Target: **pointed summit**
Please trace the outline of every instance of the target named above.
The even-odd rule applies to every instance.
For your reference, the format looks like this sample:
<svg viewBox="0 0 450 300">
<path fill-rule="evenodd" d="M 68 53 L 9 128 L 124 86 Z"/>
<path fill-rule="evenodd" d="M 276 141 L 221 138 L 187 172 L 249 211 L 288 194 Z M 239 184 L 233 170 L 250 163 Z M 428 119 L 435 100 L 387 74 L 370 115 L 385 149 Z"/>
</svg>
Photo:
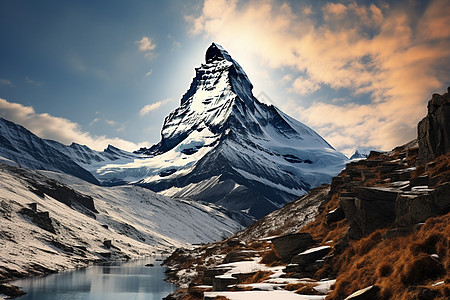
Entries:
<svg viewBox="0 0 450 300">
<path fill-rule="evenodd" d="M 232 58 L 231 57 L 227 51 L 220 45 L 214 42 L 213 42 L 206 52 L 205 59 L 207 63 L 210 63 L 215 60 L 220 60 L 225 59 L 231 62 L 233 62 Z"/>
</svg>

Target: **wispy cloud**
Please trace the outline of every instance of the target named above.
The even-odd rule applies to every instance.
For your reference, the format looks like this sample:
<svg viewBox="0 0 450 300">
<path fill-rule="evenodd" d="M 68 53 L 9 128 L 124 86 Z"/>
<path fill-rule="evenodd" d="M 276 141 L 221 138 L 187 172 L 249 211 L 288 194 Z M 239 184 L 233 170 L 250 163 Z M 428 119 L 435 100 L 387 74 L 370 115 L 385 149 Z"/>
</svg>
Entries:
<svg viewBox="0 0 450 300">
<path fill-rule="evenodd" d="M 91 126 L 98 122 L 100 119 L 101 118 L 94 118 L 89 124 L 89 126 Z"/>
<path fill-rule="evenodd" d="M 31 79 L 27 76 L 26 78 L 25 76 L 25 79 L 28 83 L 39 87 L 43 85 L 44 84 L 43 82 L 39 82 Z"/>
<path fill-rule="evenodd" d="M 146 115 L 150 112 L 158 109 L 163 105 L 173 100 L 170 98 L 169 98 L 147 105 L 146 105 L 141 109 L 139 113 L 141 117 L 145 116 Z"/>
<path fill-rule="evenodd" d="M 157 45 L 158 44 L 154 43 L 150 37 L 144 36 L 141 40 L 134 42 L 138 45 L 139 51 L 144 52 L 144 56 L 150 59 L 152 59 L 154 56 L 154 51 Z"/>
<path fill-rule="evenodd" d="M 410 14 L 404 8 L 406 0 L 401 9 L 394 6 L 369 4 L 365 5 L 355 1 L 341 1 L 317 2 L 303 9 L 293 8 L 289 3 L 269 0 L 244 2 L 237 0 L 225 0 L 217 1 L 205 0 L 200 16 L 187 16 L 191 33 L 204 35 L 227 46 L 236 55 L 259 57 L 266 67 L 289 71 L 295 78 L 288 89 L 294 94 L 307 95 L 323 87 L 339 90 L 343 89 L 351 91 L 355 97 L 367 97 L 363 104 L 355 101 L 344 104 L 323 100 L 301 105 L 299 101 L 284 102 L 281 106 L 302 121 L 313 127 L 337 148 L 345 149 L 357 144 L 386 150 L 414 138 L 416 134 L 416 124 L 426 113 L 426 103 L 433 92 L 443 92 L 450 76 L 450 14 L 450 2 L 446 0 L 433 0 L 426 4 L 424 10 L 417 14 Z"/>
<path fill-rule="evenodd" d="M 169 40 L 172 41 L 172 48 L 174 49 L 179 48 L 181 47 L 181 43 L 176 40 L 173 36 L 169 34 L 168 37 Z"/>
<path fill-rule="evenodd" d="M 113 120 L 105 120 L 105 124 L 106 123 L 111 126 L 116 126 L 117 124 L 117 122 Z"/>
<path fill-rule="evenodd" d="M 10 80 L 4 79 L 0 79 L 0 85 L 15 87 L 15 86 Z"/>
<path fill-rule="evenodd" d="M 151 68 L 145 75 L 145 77 L 149 77 L 152 73 L 153 71 Z"/>
<path fill-rule="evenodd" d="M 103 135 L 99 136 L 92 135 L 88 132 L 82 130 L 79 124 L 64 118 L 52 116 L 46 113 L 40 114 L 36 113 L 33 107 L 24 105 L 17 103 L 8 102 L 7 100 L 0 98 L 0 115 L 4 118 L 24 126 L 35 134 L 42 138 L 56 140 L 65 144 L 70 144 L 73 142 L 86 145 L 96 150 L 102 150 L 106 148 L 108 143 L 124 150 L 133 151 L 142 147 L 149 147 L 150 143 L 136 143 L 118 138 L 109 138 Z"/>
</svg>

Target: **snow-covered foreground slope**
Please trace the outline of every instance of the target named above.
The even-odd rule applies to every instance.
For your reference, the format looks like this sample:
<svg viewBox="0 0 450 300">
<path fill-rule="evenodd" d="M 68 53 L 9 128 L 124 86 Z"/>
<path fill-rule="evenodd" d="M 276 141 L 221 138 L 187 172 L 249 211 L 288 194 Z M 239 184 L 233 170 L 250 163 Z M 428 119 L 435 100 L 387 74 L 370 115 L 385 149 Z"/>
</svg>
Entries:
<svg viewBox="0 0 450 300">
<path fill-rule="evenodd" d="M 167 253 L 175 247 L 188 246 L 193 243 L 199 243 L 218 240 L 239 230 L 241 226 L 214 206 L 206 205 L 190 200 L 174 199 L 156 194 L 147 189 L 136 186 L 110 187 L 100 187 L 68 175 L 45 171 L 44 175 L 34 171 L 0 164 L 0 279 L 4 279 L 34 274 L 48 273 L 49 271 L 84 266 L 98 260 L 135 258 L 156 253 Z M 37 211 L 33 211 L 32 203 L 37 203 Z"/>
</svg>

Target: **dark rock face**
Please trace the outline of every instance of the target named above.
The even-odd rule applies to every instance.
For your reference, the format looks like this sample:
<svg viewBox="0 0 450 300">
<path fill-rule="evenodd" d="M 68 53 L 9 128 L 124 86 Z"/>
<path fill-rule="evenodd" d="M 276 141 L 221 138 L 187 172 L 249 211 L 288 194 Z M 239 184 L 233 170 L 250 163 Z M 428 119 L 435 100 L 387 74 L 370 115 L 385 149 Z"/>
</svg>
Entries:
<svg viewBox="0 0 450 300">
<path fill-rule="evenodd" d="M 37 212 L 27 208 L 22 208 L 19 212 L 20 214 L 28 216 L 31 220 L 34 223 L 41 228 L 50 232 L 54 234 L 56 233 L 55 227 L 53 225 L 52 220 L 49 215 L 49 212 Z"/>
<path fill-rule="evenodd" d="M 450 103 L 449 94 L 448 92 L 442 95 L 433 94 L 432 98 L 428 103 L 428 113 L 426 117 L 419 122 L 418 127 L 419 157 L 419 162 L 423 164 L 437 158 L 438 156 L 450 153 Z"/>
<path fill-rule="evenodd" d="M 358 188 L 357 193 L 355 197 L 343 197 L 341 194 L 340 204 L 345 213 L 346 218 L 350 221 L 350 226 L 348 234 L 350 239 L 358 239 L 370 233 L 379 228 L 387 227 L 395 221 L 395 202 L 398 195 L 401 191 L 395 189 L 381 188 Z"/>
<path fill-rule="evenodd" d="M 0 294 L 2 294 L 10 297 L 13 298 L 27 294 L 18 287 L 13 285 L 7 284 L 0 284 Z"/>
<path fill-rule="evenodd" d="M 280 256 L 283 261 L 288 261 L 295 255 L 301 252 L 314 245 L 314 241 L 309 233 L 295 233 L 294 234 L 290 234 L 282 236 L 277 237 L 272 239 L 272 242 L 277 252 Z"/>
<path fill-rule="evenodd" d="M 425 222 L 428 218 L 437 216 L 448 213 L 450 210 L 450 183 L 447 183 L 440 186 L 438 186 L 436 190 L 428 189 L 424 191 L 410 192 L 406 192 L 398 196 L 396 202 L 395 213 L 396 217 L 395 222 L 396 226 L 410 227 L 415 224 Z"/>
</svg>

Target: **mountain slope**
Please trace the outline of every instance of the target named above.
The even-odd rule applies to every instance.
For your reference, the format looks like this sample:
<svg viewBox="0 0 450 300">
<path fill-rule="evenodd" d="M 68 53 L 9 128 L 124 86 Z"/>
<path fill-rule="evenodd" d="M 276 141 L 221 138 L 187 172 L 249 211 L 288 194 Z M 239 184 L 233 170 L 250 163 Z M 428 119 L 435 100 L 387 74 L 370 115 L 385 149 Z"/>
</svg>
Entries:
<svg viewBox="0 0 450 300">
<path fill-rule="evenodd" d="M 0 157 L 4 157 L 3 161 L 14 161 L 18 166 L 38 170 L 36 169 L 60 172 L 72 175 L 92 183 L 99 184 L 96 178 L 90 172 L 83 168 L 74 161 L 66 154 L 52 147 L 44 140 L 38 137 L 23 127 L 0 117 Z"/>
<path fill-rule="evenodd" d="M 47 171 L 36 171 L 0 164 L 0 242 L 2 250 L 0 254 L 0 280 L 45 273 L 57 270 L 85 266 L 93 262 L 111 259 L 137 258 L 148 255 L 170 251 L 173 247 L 188 246 L 192 243 L 200 243 L 217 240 L 229 235 L 242 228 L 239 224 L 226 215 L 226 212 L 212 205 L 202 204 L 192 200 L 174 199 L 159 195 L 147 189 L 135 186 L 105 187 L 94 185 L 69 175 Z"/>
<path fill-rule="evenodd" d="M 327 182 L 341 170 L 348 158 L 336 151 L 312 129 L 288 116 L 275 107 L 261 103 L 252 94 L 252 85 L 242 68 L 220 45 L 213 43 L 206 52 L 206 63 L 196 69 L 196 74 L 187 93 L 183 96 L 179 107 L 166 117 L 161 133 L 161 141 L 149 149 L 141 149 L 138 153 L 149 155 L 149 158 L 122 165 L 109 165 L 97 170 L 97 178 L 108 181 L 121 179 L 141 185 L 166 195 L 187 197 L 198 200 L 213 202 L 234 210 L 244 211 L 258 218 L 263 216 L 321 183 Z"/>
</svg>

